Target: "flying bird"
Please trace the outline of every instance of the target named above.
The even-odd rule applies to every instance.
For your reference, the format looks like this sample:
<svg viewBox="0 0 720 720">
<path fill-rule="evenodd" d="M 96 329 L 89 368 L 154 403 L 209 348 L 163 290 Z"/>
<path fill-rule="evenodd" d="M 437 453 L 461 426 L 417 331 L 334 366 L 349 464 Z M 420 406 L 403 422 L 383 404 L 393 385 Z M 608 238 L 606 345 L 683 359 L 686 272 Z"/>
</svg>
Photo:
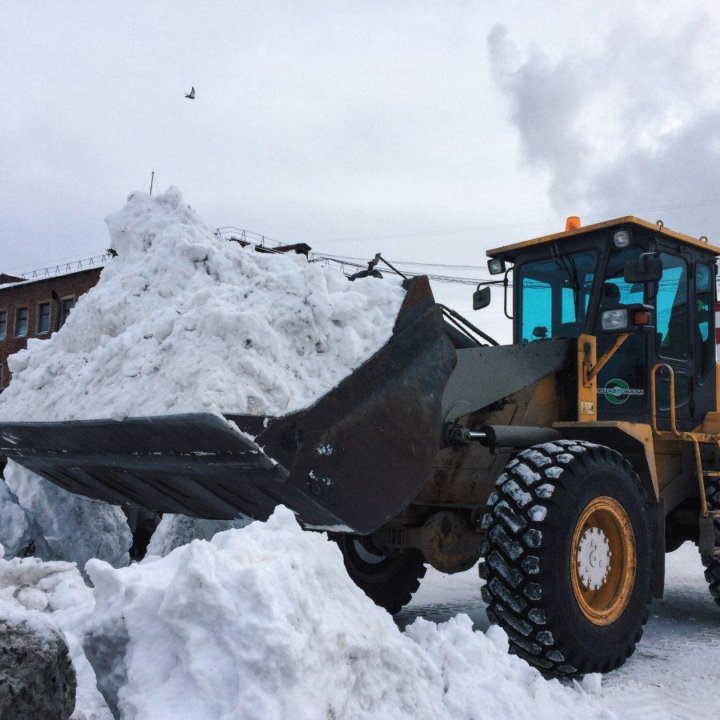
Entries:
<svg viewBox="0 0 720 720">
<path fill-rule="evenodd" d="M 193 85 L 191 88 L 191 91 L 187 94 L 185 94 L 185 98 L 191 99 L 195 99 L 195 89 Z"/>
</svg>

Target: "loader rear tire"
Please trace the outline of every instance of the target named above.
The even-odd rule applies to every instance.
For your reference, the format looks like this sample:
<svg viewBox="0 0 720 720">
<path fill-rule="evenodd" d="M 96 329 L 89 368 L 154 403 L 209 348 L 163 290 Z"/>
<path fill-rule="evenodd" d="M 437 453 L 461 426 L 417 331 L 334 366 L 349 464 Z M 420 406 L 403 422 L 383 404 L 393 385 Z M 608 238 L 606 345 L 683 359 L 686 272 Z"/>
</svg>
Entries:
<svg viewBox="0 0 720 720">
<path fill-rule="evenodd" d="M 616 451 L 584 441 L 560 440 L 521 451 L 507 466 L 498 479 L 482 523 L 486 533 L 485 557 L 479 572 L 487 581 L 482 589 L 489 619 L 506 629 L 512 651 L 549 675 L 571 675 L 609 671 L 620 666 L 634 651 L 648 616 L 651 596 L 652 543 L 640 482 L 629 463 Z"/>
<path fill-rule="evenodd" d="M 708 583 L 711 594 L 718 606 L 720 606 L 720 558 L 716 558 L 704 555 L 702 555 L 702 561 L 705 568 L 705 577 Z M 706 495 L 709 511 L 720 510 L 720 479 L 714 478 L 706 478 Z M 715 543 L 716 547 L 720 547 L 720 520 L 714 520 L 715 538 Z"/>
<path fill-rule="evenodd" d="M 404 551 L 396 556 L 388 557 L 381 554 L 369 544 L 367 538 L 358 535 L 342 533 L 331 536 L 338 544 L 342 552 L 346 568 L 350 577 L 375 603 L 394 615 L 406 605 L 417 590 L 426 572 L 426 566 L 421 552 L 413 549 Z"/>
</svg>

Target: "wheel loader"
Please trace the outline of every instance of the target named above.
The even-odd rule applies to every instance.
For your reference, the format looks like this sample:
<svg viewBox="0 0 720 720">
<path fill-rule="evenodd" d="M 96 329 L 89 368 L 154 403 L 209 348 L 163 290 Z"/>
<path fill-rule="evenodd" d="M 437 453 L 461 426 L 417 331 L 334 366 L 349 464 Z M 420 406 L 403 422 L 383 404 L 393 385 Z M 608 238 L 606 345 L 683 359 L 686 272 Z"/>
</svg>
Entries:
<svg viewBox="0 0 720 720">
<path fill-rule="evenodd" d="M 551 676 L 609 671 L 621 665 L 640 641 L 652 597 L 663 596 L 665 554 L 689 540 L 698 544 L 712 595 L 720 604 L 720 419 L 715 351 L 716 247 L 633 216 L 583 227 L 575 220 L 562 232 L 489 251 L 489 268 L 514 330 L 513 344 L 500 345 L 473 324 L 435 302 L 426 277 L 411 278 L 389 342 L 345 380 L 306 409 L 279 417 L 198 414 L 64 422 L 0 423 L 0 453 L 71 492 L 120 505 L 207 518 L 268 517 L 279 503 L 291 508 L 306 529 L 327 531 L 341 548 L 350 577 L 376 602 L 394 613 L 409 601 L 429 565 L 448 574 L 467 570 L 478 564 L 489 619 L 505 628 L 513 651 Z M 491 291 L 488 283 L 473 295 L 476 310 L 488 305 Z"/>
</svg>

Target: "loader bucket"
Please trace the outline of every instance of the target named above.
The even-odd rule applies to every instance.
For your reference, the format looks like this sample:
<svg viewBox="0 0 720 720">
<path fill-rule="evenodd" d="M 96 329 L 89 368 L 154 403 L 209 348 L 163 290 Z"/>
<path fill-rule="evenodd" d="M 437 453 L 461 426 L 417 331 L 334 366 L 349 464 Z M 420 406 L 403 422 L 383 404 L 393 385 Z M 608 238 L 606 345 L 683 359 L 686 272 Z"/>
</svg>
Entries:
<svg viewBox="0 0 720 720">
<path fill-rule="evenodd" d="M 136 505 L 151 510 L 215 519 L 233 519 L 242 514 L 265 520 L 279 503 L 291 507 L 305 525 L 368 534 L 408 505 L 431 474 L 442 433 L 442 394 L 457 359 L 426 278 L 411 279 L 390 340 L 372 357 L 309 408 L 280 417 L 197 414 L 137 418 L 40 423 L 0 422 L 0 453 L 71 492 L 118 505 Z"/>
</svg>

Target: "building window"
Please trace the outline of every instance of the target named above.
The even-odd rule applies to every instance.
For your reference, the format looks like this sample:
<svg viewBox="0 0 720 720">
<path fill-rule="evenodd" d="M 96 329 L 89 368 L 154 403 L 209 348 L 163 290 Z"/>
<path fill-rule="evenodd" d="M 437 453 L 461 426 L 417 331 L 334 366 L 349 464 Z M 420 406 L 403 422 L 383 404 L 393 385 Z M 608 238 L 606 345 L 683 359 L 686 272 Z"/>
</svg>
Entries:
<svg viewBox="0 0 720 720">
<path fill-rule="evenodd" d="M 65 322 L 70 312 L 74 307 L 76 303 L 76 299 L 73 297 L 69 298 L 64 298 L 62 301 L 62 307 L 61 320 L 60 325 L 62 326 Z"/>
<path fill-rule="evenodd" d="M 7 334 L 7 311 L 3 310 L 4 311 L 0 311 L 0 340 L 5 339 Z"/>
<path fill-rule="evenodd" d="M 48 302 L 38 304 L 37 317 L 37 333 L 40 334 L 48 333 L 50 329 L 50 314 L 51 306 L 49 302 Z"/>
<path fill-rule="evenodd" d="M 16 337 L 23 337 L 27 336 L 28 330 L 28 308 L 18 308 L 16 312 L 16 320 L 15 333 Z"/>
</svg>

